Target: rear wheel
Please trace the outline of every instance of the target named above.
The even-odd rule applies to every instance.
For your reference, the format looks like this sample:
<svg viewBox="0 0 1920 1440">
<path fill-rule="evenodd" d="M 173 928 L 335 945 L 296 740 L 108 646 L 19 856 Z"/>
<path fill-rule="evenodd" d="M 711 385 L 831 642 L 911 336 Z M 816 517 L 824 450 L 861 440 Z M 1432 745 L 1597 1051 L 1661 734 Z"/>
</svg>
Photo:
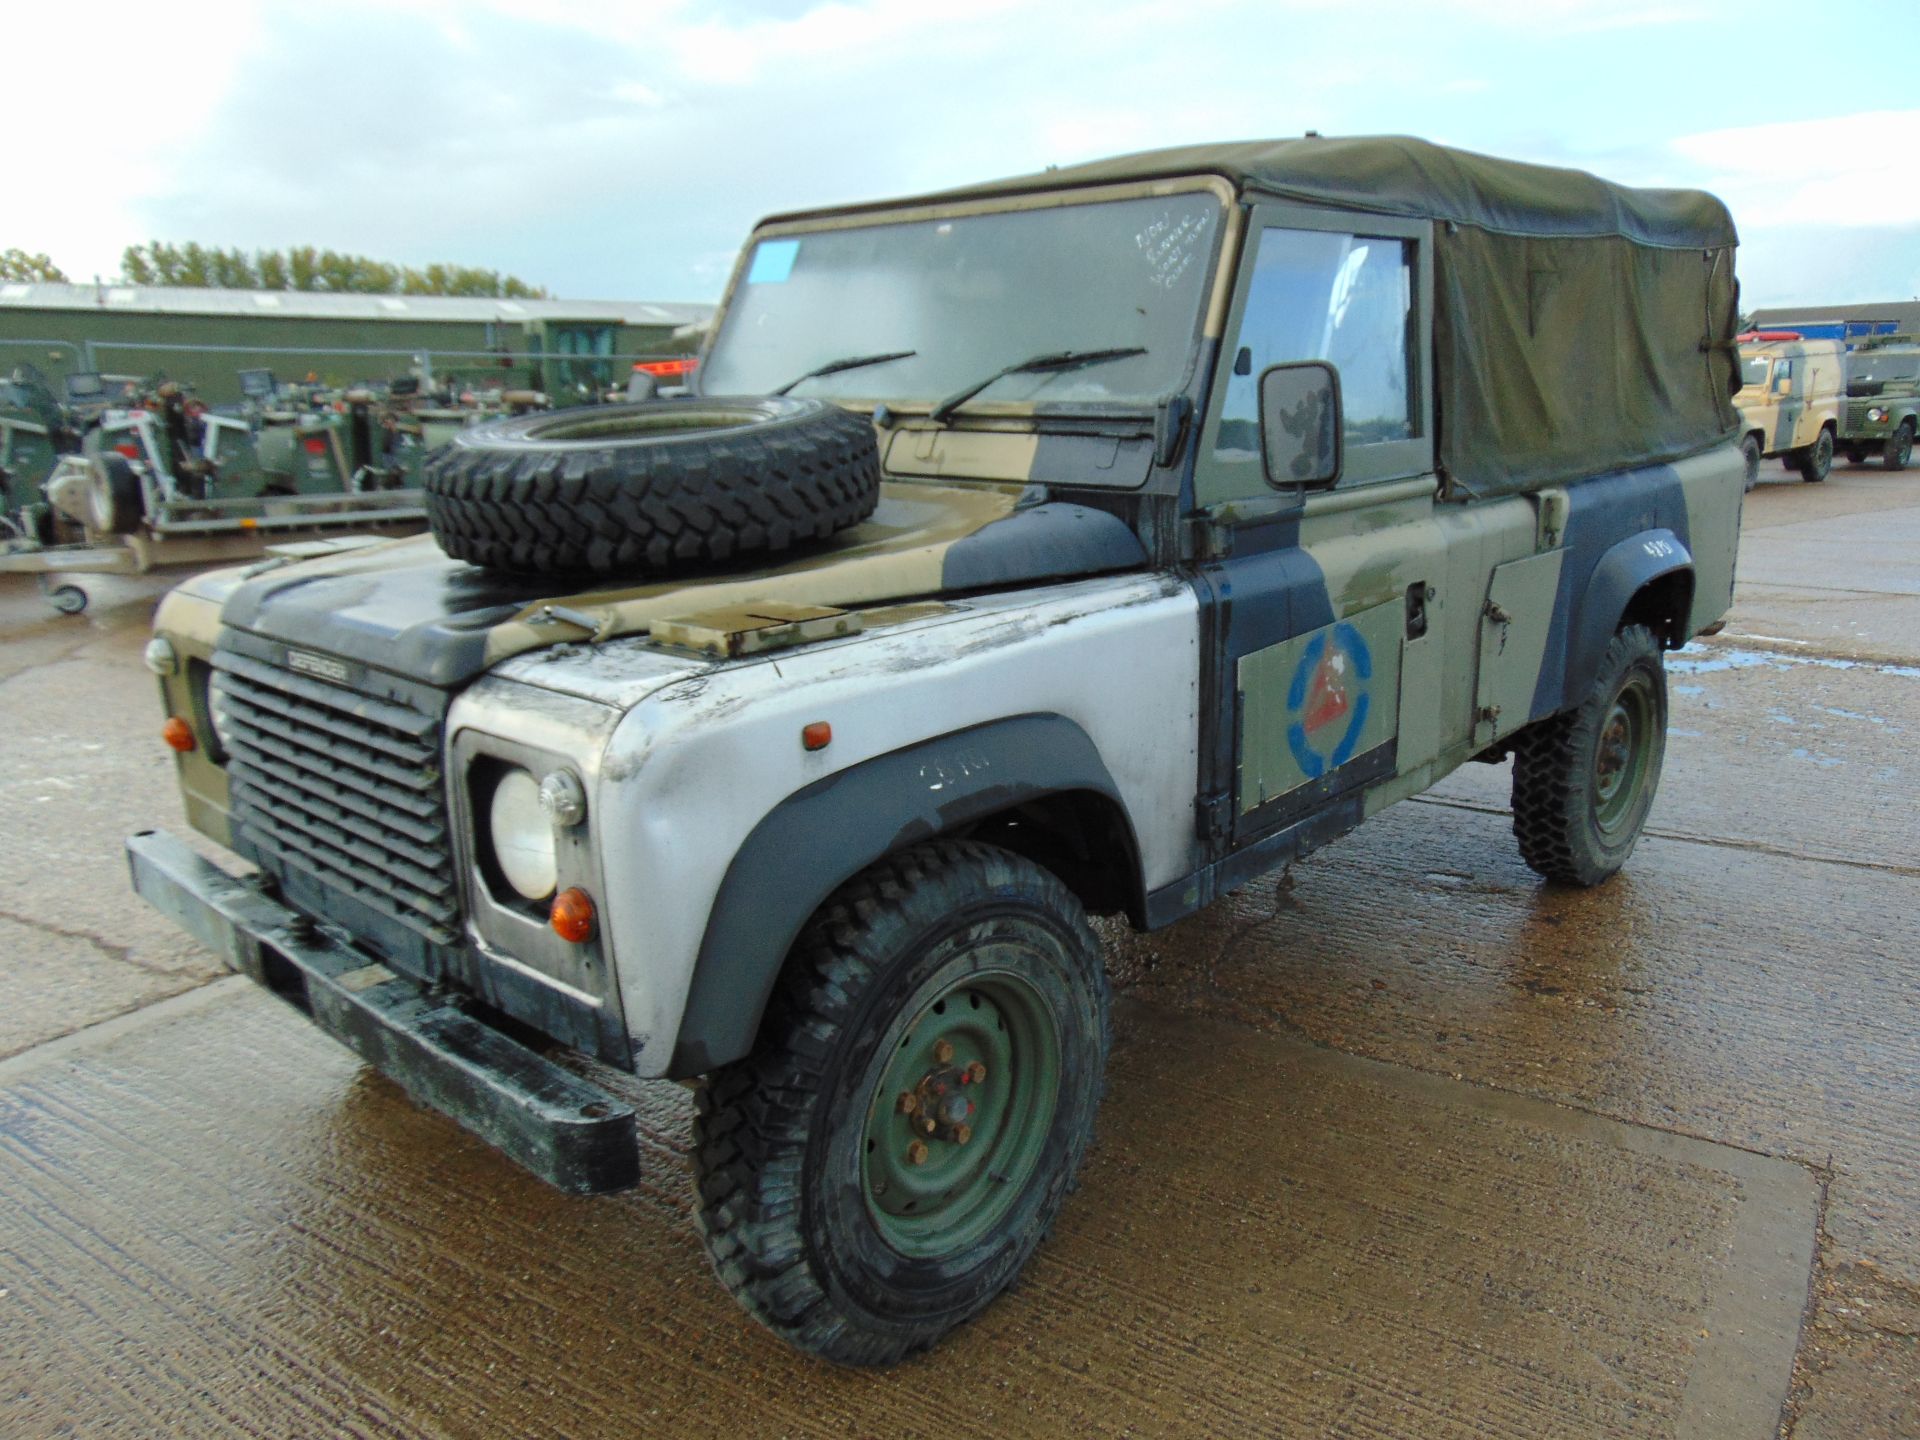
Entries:
<svg viewBox="0 0 1920 1440">
<path fill-rule="evenodd" d="M 1893 434 L 1886 440 L 1882 456 L 1883 467 L 1891 471 L 1903 470 L 1911 461 L 1915 440 L 1915 422 L 1910 418 L 1903 421 Z"/>
<path fill-rule="evenodd" d="M 1528 728 L 1515 741 L 1512 795 L 1515 832 L 1524 862 L 1548 880 L 1584 887 L 1595 886 L 1617 872 L 1631 854 L 1643 830 L 1661 775 L 1667 724 L 1667 694 L 1660 642 L 1648 628 L 1636 625 L 1623 628 L 1610 642 L 1589 692 L 1576 709 Z"/>
<path fill-rule="evenodd" d="M 801 937 L 752 1055 L 707 1077 L 698 1095 L 695 1131 L 699 1229 L 719 1278 L 756 1318 L 791 1344 L 844 1364 L 894 1364 L 977 1314 L 1012 1282 L 1057 1216 L 1090 1140 L 1108 1048 L 1108 994 L 1102 954 L 1077 901 L 1055 876 L 1017 855 L 970 841 L 920 845 L 875 865 L 837 892 Z"/>
<path fill-rule="evenodd" d="M 1759 474 L 1761 459 L 1761 448 L 1759 439 L 1754 435 L 1745 436 L 1740 444 L 1744 465 L 1744 491 L 1750 491 L 1756 486 Z"/>
<path fill-rule="evenodd" d="M 1830 474 L 1835 446 L 1833 430 L 1823 428 L 1814 444 L 1799 452 L 1795 462 L 1804 480 L 1810 483 L 1824 482 Z"/>
</svg>

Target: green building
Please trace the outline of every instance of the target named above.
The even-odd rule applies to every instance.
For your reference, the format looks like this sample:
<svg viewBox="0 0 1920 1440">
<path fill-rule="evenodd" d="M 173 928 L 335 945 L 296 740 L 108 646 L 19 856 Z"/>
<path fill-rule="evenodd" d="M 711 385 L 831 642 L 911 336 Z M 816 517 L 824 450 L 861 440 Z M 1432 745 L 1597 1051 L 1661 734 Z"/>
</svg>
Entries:
<svg viewBox="0 0 1920 1440">
<path fill-rule="evenodd" d="M 130 284 L 0 283 L 0 375 L 26 360 L 48 374 L 58 391 L 64 374 L 84 370 L 139 377 L 159 373 L 192 385 L 213 404 L 240 398 L 239 370 L 265 368 L 284 381 L 313 376 L 332 384 L 389 379 L 424 365 L 437 377 L 563 394 L 575 386 L 621 384 L 635 359 L 689 354 L 696 349 L 713 307 L 683 303 L 547 300 L 151 287 Z"/>
</svg>

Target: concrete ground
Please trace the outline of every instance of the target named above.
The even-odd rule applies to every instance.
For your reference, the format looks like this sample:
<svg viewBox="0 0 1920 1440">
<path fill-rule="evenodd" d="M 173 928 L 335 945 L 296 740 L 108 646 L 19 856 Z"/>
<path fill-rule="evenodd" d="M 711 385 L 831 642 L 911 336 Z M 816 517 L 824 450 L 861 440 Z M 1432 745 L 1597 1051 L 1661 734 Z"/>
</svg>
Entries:
<svg viewBox="0 0 1920 1440">
<path fill-rule="evenodd" d="M 1503 770 L 1474 765 L 1304 862 L 1156 935 L 1109 934 L 1120 999 L 1110 1094 L 1084 1184 L 1017 1289 L 930 1356 L 885 1374 L 842 1372 L 788 1353 L 733 1307 L 709 1275 L 690 1226 L 686 1091 L 638 1086 L 647 1177 L 637 1192 L 597 1201 L 560 1197 L 368 1071 L 280 1004 L 233 977 L 128 893 L 119 845 L 128 829 L 181 824 L 151 682 L 138 663 L 157 583 L 100 580 L 85 618 L 51 617 L 29 584 L 0 582 L 0 1435 L 1194 1435 L 1887 1437 L 1920 1435 L 1920 813 L 1909 799 L 1920 765 L 1920 475 L 1841 467 L 1819 488 L 1773 469 L 1747 502 L 1738 599 L 1728 632 L 1673 659 L 1672 735 L 1651 833 L 1620 878 L 1595 893 L 1545 890 L 1513 852 Z"/>
</svg>

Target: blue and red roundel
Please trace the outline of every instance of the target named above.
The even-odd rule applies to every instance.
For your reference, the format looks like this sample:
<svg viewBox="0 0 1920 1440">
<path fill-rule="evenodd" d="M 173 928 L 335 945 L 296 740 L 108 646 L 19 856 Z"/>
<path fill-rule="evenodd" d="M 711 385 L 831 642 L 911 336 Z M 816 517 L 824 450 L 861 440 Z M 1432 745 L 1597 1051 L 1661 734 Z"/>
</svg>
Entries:
<svg viewBox="0 0 1920 1440">
<path fill-rule="evenodd" d="M 1342 622 L 1310 638 L 1293 672 L 1287 696 L 1289 722 L 1286 739 L 1296 763 L 1310 780 L 1350 761 L 1366 725 L 1372 669 L 1371 654 L 1363 636 L 1350 623 Z"/>
</svg>

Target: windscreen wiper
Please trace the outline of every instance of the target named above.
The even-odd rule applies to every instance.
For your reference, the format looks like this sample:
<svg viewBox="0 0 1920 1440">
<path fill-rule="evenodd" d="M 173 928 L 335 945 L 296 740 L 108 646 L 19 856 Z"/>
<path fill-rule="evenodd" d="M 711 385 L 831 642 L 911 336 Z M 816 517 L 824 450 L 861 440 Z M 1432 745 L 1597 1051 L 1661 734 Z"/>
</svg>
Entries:
<svg viewBox="0 0 1920 1440">
<path fill-rule="evenodd" d="M 799 384 L 810 379 L 914 356 L 918 353 L 915 349 L 836 359 L 809 370 L 771 392 L 775 395 L 785 395 Z"/>
<path fill-rule="evenodd" d="M 1103 362 L 1147 353 L 1145 346 L 1130 346 L 1081 351 L 1071 350 L 1045 353 L 1004 367 L 977 383 L 939 402 L 929 414 L 933 422 L 944 425 L 965 402 L 1001 379 L 1017 374 L 1068 370 Z"/>
</svg>

